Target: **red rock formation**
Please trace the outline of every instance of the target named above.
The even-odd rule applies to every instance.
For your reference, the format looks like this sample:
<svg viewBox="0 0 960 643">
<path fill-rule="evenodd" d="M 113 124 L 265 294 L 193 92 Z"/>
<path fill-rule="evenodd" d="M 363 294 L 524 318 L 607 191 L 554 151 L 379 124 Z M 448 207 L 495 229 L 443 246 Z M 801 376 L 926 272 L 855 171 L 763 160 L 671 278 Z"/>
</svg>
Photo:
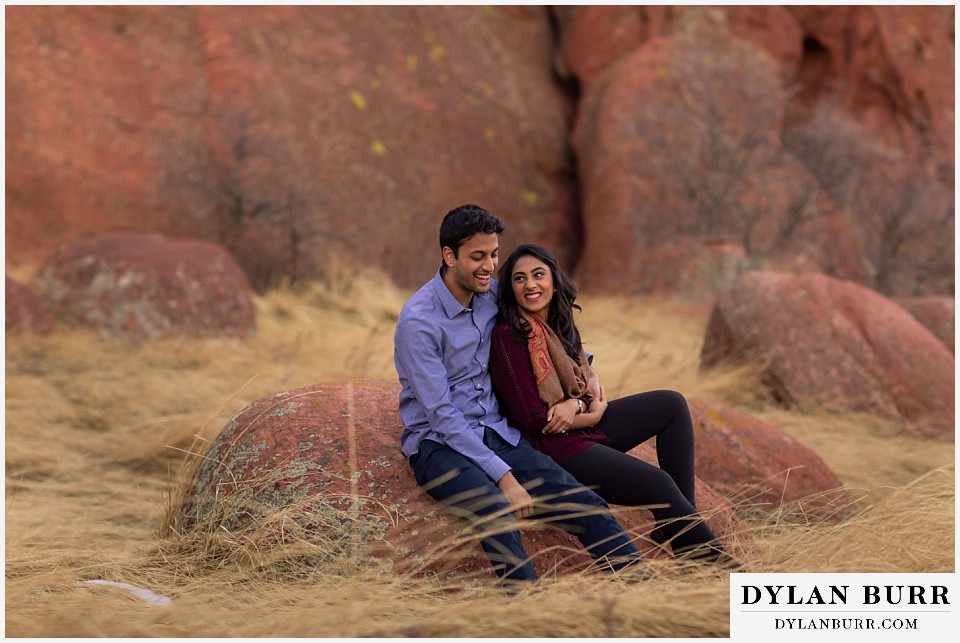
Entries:
<svg viewBox="0 0 960 643">
<path fill-rule="evenodd" d="M 627 6 L 577 5 L 555 7 L 559 25 L 560 43 L 559 61 L 561 74 L 575 77 L 583 87 L 588 87 L 605 69 L 655 36 L 662 36 L 670 31 L 687 9 L 676 6 Z M 799 24 L 786 8 L 778 6 L 729 6 L 724 8 L 733 35 L 757 46 L 776 60 L 785 81 L 795 77 L 801 61 L 803 36 Z"/>
<path fill-rule="evenodd" d="M 785 253 L 795 232 L 802 236 L 816 232 L 789 219 L 813 191 L 813 179 L 800 164 L 782 151 L 779 142 L 784 104 L 775 62 L 753 46 L 730 36 L 720 12 L 690 13 L 669 35 L 655 36 L 599 73 L 583 94 L 573 139 L 582 180 L 586 243 L 577 279 L 589 291 L 616 291 L 624 294 L 687 291 L 698 297 L 715 297 L 716 289 L 683 278 L 720 258 L 712 247 L 738 246 L 759 258 L 774 248 Z"/>
<path fill-rule="evenodd" d="M 807 60 L 799 75 L 803 86 L 799 100 L 807 102 L 829 95 L 830 100 L 839 99 L 846 108 L 875 131 L 884 134 L 886 138 L 913 141 L 918 133 L 930 143 L 938 147 L 946 158 L 953 159 L 954 97 L 954 6 L 802 6 L 786 7 L 799 24 L 807 41 Z"/>
<path fill-rule="evenodd" d="M 928 296 L 924 297 L 898 298 L 894 300 L 935 335 L 953 352 L 955 351 L 955 299 L 951 297 Z"/>
<path fill-rule="evenodd" d="M 914 218 L 901 229 L 942 231 L 951 225 L 954 101 L 953 6 L 506 7 L 378 6 L 139 7 L 19 6 L 9 8 L 6 29 L 7 258 L 11 265 L 33 265 L 61 243 L 103 231 L 152 231 L 217 241 L 237 257 L 255 288 L 328 274 L 337 267 L 374 266 L 402 286 L 418 286 L 435 270 L 438 219 L 455 204 L 477 201 L 503 217 L 508 227 L 503 250 L 525 240 L 547 243 L 570 268 L 583 258 L 577 277 L 590 291 L 683 291 L 684 256 L 716 241 L 740 244 L 755 265 L 775 267 L 782 257 L 895 294 L 953 292 L 947 235 L 917 236 L 892 260 L 890 240 L 873 238 L 899 220 Z M 872 205 L 842 200 L 851 191 L 826 184 L 838 173 L 824 161 L 833 160 L 879 205 L 921 194 L 929 204 L 899 209 L 883 220 Z M 829 149 L 802 155 L 796 132 L 826 130 L 818 119 L 833 109 L 856 130 L 849 141 L 827 133 Z M 917 245 L 930 247 L 936 270 L 911 263 Z M 714 297 L 709 287 L 694 296 Z"/>
<path fill-rule="evenodd" d="M 560 75 L 575 78 L 583 88 L 588 87 L 598 75 L 620 58 L 632 52 L 653 33 L 660 31 L 664 22 L 672 13 L 672 8 L 653 6 L 645 7 L 627 6 L 578 5 L 574 6 L 559 6 L 553 9 L 558 17 L 560 41 L 557 61 Z"/>
<path fill-rule="evenodd" d="M 780 509 L 789 513 L 795 510 L 804 517 L 817 520 L 838 520 L 850 517 L 856 513 L 853 500 L 843 488 L 843 483 L 818 454 L 788 434 L 746 413 L 715 402 L 695 399 L 689 403 L 696 436 L 696 470 L 699 477 L 728 498 L 733 498 L 742 510 L 756 509 L 768 513 Z"/>
<path fill-rule="evenodd" d="M 38 285 L 54 316 L 69 324 L 98 329 L 101 333 L 133 338 L 145 338 L 176 334 L 199 336 L 216 335 L 244 337 L 255 331 L 255 311 L 246 277 L 231 255 L 215 244 L 192 239 L 173 239 L 158 234 L 114 233 L 101 235 L 62 246 L 49 256 L 38 273 Z"/>
<path fill-rule="evenodd" d="M 466 533 L 464 523 L 453 517 L 416 484 L 408 464 L 399 451 L 400 422 L 397 411 L 398 383 L 391 380 L 355 380 L 310 386 L 259 399 L 235 416 L 211 445 L 184 500 L 175 530 L 222 529 L 237 533 L 249 533 L 284 516 L 288 523 L 298 521 L 309 535 L 311 527 L 315 537 L 342 539 L 342 546 L 366 547 L 372 556 L 390 562 L 396 570 L 445 574 L 493 576 L 477 540 Z M 591 561 L 575 538 L 558 529 L 524 529 L 524 540 L 539 572 L 545 575 L 583 569 Z M 698 502 L 705 517 L 720 537 L 734 548 L 739 540 L 749 541 L 736 517 L 705 484 L 697 483 Z M 652 519 L 647 511 L 615 508 L 619 519 L 631 532 L 642 536 L 652 529 Z M 651 459 L 649 448 L 641 454 Z"/>
<path fill-rule="evenodd" d="M 952 7 L 765 7 L 579 7 L 558 9 L 563 72 L 579 81 L 582 93 L 572 140 L 580 171 L 585 244 L 577 278 L 587 290 L 674 293 L 695 298 L 714 297 L 717 290 L 683 280 L 689 260 L 715 239 L 742 244 L 754 266 L 772 268 L 793 263 L 872 285 L 887 293 L 913 292 L 918 285 L 927 292 L 952 291 L 952 267 L 945 237 L 932 232 L 951 225 L 953 136 Z M 929 246 L 928 256 L 941 258 L 928 265 L 906 246 Z M 858 186 L 860 201 L 849 201 L 849 184 L 838 185 L 840 174 Z M 845 139 L 831 128 L 849 128 Z M 789 135 L 789 146 L 781 147 L 781 137 Z"/>
<path fill-rule="evenodd" d="M 948 437 L 954 433 L 954 357 L 942 342 L 901 307 L 869 288 L 819 275 L 760 271 L 747 274 L 734 283 L 715 305 L 708 324 L 702 350 L 702 368 L 728 361 L 758 360 L 765 365 L 764 383 L 783 404 L 811 408 L 868 412 L 901 420 L 921 434 Z"/>
<path fill-rule="evenodd" d="M 439 264 L 437 233 L 441 217 L 454 206 L 475 201 L 503 217 L 509 228 L 505 244 L 547 238 L 563 257 L 569 254 L 573 201 L 567 147 L 567 104 L 551 77 L 552 34 L 545 7 L 266 6 L 40 7 L 9 7 L 6 20 L 7 177 L 7 258 L 13 265 L 36 262 L 60 244 L 91 233 L 110 231 L 154 231 L 220 242 L 236 255 L 257 288 L 287 276 L 328 274 L 333 257 L 343 265 L 377 266 L 401 285 L 419 285 Z"/>
<path fill-rule="evenodd" d="M 5 332 L 9 334 L 22 333 L 32 333 L 43 335 L 51 333 L 55 327 L 54 320 L 40 298 L 25 286 L 5 276 Z"/>
<path fill-rule="evenodd" d="M 737 5 L 725 7 L 731 34 L 753 44 L 772 58 L 775 62 L 785 85 L 790 84 L 796 77 L 803 59 L 803 30 L 789 11 L 789 7 L 765 5 Z"/>
</svg>

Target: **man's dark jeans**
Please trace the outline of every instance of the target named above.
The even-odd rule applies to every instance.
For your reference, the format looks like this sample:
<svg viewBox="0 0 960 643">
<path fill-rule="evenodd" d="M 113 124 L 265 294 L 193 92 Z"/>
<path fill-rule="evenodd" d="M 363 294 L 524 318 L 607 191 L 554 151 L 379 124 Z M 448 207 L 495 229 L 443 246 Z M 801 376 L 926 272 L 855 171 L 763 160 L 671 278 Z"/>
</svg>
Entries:
<svg viewBox="0 0 960 643">
<path fill-rule="evenodd" d="M 511 467 L 514 477 L 528 489 L 535 506 L 534 519 L 544 520 L 578 537 L 591 555 L 603 566 L 616 570 L 643 559 L 629 537 L 611 515 L 604 500 L 583 486 L 549 457 L 534 449 L 523 437 L 517 446 L 512 446 L 491 429 L 486 429 L 483 442 Z M 514 514 L 508 511 L 508 503 L 496 484 L 475 463 L 451 448 L 431 440 L 424 440 L 409 461 L 417 481 L 433 496 L 485 533 L 497 532 L 482 539 L 482 546 L 499 577 L 513 581 L 536 580 L 538 576 L 524 549 Z"/>
</svg>

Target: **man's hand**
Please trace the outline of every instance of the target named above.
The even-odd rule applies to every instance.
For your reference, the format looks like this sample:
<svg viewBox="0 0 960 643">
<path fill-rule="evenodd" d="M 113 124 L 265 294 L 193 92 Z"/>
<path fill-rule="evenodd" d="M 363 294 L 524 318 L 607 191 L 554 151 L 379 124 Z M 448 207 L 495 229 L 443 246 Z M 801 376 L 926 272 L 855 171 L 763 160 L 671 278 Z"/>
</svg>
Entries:
<svg viewBox="0 0 960 643">
<path fill-rule="evenodd" d="M 594 426 L 602 418 L 608 406 L 608 402 L 602 385 L 599 389 L 600 394 L 592 399 L 589 406 L 588 413 L 592 416 L 596 416 L 593 420 Z"/>
<path fill-rule="evenodd" d="M 596 370 L 591 367 L 588 372 L 586 386 L 586 393 L 594 398 L 599 397 L 601 394 L 602 387 L 600 381 L 599 375 Z"/>
<path fill-rule="evenodd" d="M 510 470 L 500 478 L 500 480 L 496 483 L 506 498 L 512 510 L 516 513 L 517 517 L 523 519 L 531 516 L 533 512 L 533 501 L 529 494 L 515 478 Z"/>
</svg>

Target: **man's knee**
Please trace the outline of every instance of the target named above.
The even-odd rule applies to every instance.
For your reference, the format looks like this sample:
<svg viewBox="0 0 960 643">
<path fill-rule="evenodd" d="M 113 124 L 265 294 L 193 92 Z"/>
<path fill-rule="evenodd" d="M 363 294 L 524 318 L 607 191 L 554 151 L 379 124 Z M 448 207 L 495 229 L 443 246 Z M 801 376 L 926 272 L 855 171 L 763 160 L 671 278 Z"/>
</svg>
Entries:
<svg viewBox="0 0 960 643">
<path fill-rule="evenodd" d="M 432 497 L 447 507 L 454 513 L 472 521 L 485 516 L 507 514 L 509 505 L 497 486 L 482 472 L 469 467 L 465 469 L 453 469 L 443 472 L 419 470 L 411 463 L 414 468 L 418 484 Z"/>
</svg>

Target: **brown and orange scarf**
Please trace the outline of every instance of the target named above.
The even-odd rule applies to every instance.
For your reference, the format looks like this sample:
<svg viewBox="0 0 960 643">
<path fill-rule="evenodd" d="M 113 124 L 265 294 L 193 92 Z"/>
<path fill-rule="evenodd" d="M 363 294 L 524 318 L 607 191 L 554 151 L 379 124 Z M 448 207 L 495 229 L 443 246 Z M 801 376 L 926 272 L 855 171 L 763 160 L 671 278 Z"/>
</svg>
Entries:
<svg viewBox="0 0 960 643">
<path fill-rule="evenodd" d="M 521 312 L 522 317 L 529 323 L 531 334 L 528 340 L 528 348 L 539 395 L 548 406 L 552 406 L 568 398 L 582 396 L 587 388 L 587 380 L 591 367 L 587 361 L 585 352 L 581 349 L 579 364 L 571 358 L 566 352 L 559 338 L 550 327 L 537 318 Z"/>
</svg>

